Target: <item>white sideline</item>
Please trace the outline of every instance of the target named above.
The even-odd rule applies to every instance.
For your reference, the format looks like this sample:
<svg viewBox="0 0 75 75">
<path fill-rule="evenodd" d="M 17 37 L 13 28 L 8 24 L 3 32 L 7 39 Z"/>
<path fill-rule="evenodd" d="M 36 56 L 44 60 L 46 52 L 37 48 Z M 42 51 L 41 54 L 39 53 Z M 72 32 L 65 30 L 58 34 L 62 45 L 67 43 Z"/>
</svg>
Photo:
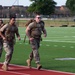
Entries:
<svg viewBox="0 0 75 75">
<path fill-rule="evenodd" d="M 56 40 L 44 40 L 42 41 L 51 42 L 60 42 L 71 43 L 75 43 L 75 41 L 68 41 Z M 24 40 L 24 38 L 21 38 L 21 40 Z M 27 38 L 26 40 L 28 40 Z M 18 42 L 17 40 L 16 42 Z"/>
<path fill-rule="evenodd" d="M 71 43 L 75 43 L 75 41 L 68 41 L 56 40 L 44 40 L 42 41 L 54 42 L 60 42 Z"/>
</svg>

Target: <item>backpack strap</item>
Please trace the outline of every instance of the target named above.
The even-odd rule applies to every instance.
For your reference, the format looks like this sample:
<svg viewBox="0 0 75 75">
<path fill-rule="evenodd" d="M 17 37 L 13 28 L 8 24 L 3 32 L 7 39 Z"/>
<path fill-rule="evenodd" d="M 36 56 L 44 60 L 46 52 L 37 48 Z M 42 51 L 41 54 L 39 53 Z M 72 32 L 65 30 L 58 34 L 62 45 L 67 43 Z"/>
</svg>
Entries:
<svg viewBox="0 0 75 75">
<path fill-rule="evenodd" d="M 34 22 L 34 19 L 30 19 L 25 25 L 26 28 L 30 23 Z"/>
</svg>

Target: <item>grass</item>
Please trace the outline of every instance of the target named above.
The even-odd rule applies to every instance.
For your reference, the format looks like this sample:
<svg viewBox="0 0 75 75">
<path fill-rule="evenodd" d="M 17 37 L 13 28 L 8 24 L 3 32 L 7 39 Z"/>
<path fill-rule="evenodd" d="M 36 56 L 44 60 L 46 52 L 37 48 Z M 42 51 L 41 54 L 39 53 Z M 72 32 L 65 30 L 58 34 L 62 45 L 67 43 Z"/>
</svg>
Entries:
<svg viewBox="0 0 75 75">
<path fill-rule="evenodd" d="M 42 66 L 43 64 L 43 68 L 51 70 L 56 70 L 60 71 L 71 72 L 75 73 L 75 60 L 54 60 L 57 58 L 75 58 L 75 28 L 73 27 L 46 27 L 48 36 L 45 38 L 44 38 L 42 34 L 43 40 L 42 42 L 41 40 L 41 43 L 39 51 L 41 60 L 40 59 Z M 26 66 L 27 64 L 26 65 L 26 60 L 29 56 L 30 51 L 31 53 L 31 48 L 29 44 L 28 38 L 26 38 L 26 42 L 24 43 L 23 41 L 25 33 L 25 28 L 23 27 L 19 27 L 20 34 L 22 39 L 21 40 L 21 41 L 16 40 L 17 42 L 16 41 L 14 52 L 13 57 L 11 61 L 11 64 L 24 65 Z M 1 57 L 0 62 L 3 62 L 4 60 L 5 53 L 3 50 L 2 59 Z M 35 61 L 33 59 L 32 64 L 33 65 L 31 66 L 36 67 Z"/>
</svg>

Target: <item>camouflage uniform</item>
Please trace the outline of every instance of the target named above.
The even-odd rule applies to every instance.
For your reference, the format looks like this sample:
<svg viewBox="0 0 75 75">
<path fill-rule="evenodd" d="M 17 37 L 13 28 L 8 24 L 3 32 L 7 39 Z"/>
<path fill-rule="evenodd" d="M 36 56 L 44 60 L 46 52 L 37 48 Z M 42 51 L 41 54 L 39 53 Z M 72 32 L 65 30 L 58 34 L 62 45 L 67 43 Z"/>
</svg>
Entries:
<svg viewBox="0 0 75 75">
<path fill-rule="evenodd" d="M 0 59 L 1 57 L 2 53 L 3 49 L 2 51 L 3 47 L 3 40 L 1 36 L 0 37 Z M 0 26 L 0 30 L 3 26 L 3 25 L 2 23 Z"/>
<path fill-rule="evenodd" d="M 0 58 L 1 58 L 3 46 L 3 40 L 0 36 Z"/>
<path fill-rule="evenodd" d="M 2 54 L 3 48 L 3 40 L 1 36 L 0 37 L 0 59 Z"/>
<path fill-rule="evenodd" d="M 18 32 L 18 29 L 16 25 L 11 25 L 7 24 L 3 26 L 0 30 L 2 32 L 3 32 L 4 37 L 5 35 L 6 40 L 4 40 L 3 44 L 5 52 L 6 52 L 4 64 L 8 64 L 7 65 L 9 64 L 12 57 L 13 52 L 14 48 L 15 38 L 15 32 L 18 38 L 19 35 L 20 36 Z"/>
<path fill-rule="evenodd" d="M 38 50 L 40 46 L 41 36 L 44 26 L 44 23 L 40 22 L 40 23 L 33 22 L 29 24 L 29 28 L 32 30 L 30 31 L 31 37 L 35 38 L 31 41 L 30 42 L 32 49 L 32 51 L 29 57 L 32 61 L 33 57 L 34 57 L 35 63 L 37 63 L 37 65 L 40 61 L 39 51 Z"/>
</svg>

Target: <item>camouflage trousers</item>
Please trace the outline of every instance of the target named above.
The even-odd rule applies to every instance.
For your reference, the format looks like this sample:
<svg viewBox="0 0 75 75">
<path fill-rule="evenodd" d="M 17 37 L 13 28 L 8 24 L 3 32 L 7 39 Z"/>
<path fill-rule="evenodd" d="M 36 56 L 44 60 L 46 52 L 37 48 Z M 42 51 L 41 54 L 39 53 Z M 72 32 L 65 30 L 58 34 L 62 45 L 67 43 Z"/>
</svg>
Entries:
<svg viewBox="0 0 75 75">
<path fill-rule="evenodd" d="M 2 54 L 3 48 L 3 42 L 4 41 L 0 40 L 0 59 Z"/>
<path fill-rule="evenodd" d="M 32 52 L 30 54 L 29 58 L 32 60 L 34 58 L 36 64 L 37 62 L 37 65 L 40 61 L 39 51 L 38 50 L 40 46 L 40 39 L 39 38 L 37 39 L 32 39 L 34 40 L 30 41 L 31 49 L 32 47 Z"/>
<path fill-rule="evenodd" d="M 8 64 L 7 65 L 10 63 L 12 56 L 14 48 L 14 44 L 9 42 L 4 42 L 3 45 L 4 49 L 6 53 L 5 55 L 5 59 L 4 64 Z"/>
</svg>

